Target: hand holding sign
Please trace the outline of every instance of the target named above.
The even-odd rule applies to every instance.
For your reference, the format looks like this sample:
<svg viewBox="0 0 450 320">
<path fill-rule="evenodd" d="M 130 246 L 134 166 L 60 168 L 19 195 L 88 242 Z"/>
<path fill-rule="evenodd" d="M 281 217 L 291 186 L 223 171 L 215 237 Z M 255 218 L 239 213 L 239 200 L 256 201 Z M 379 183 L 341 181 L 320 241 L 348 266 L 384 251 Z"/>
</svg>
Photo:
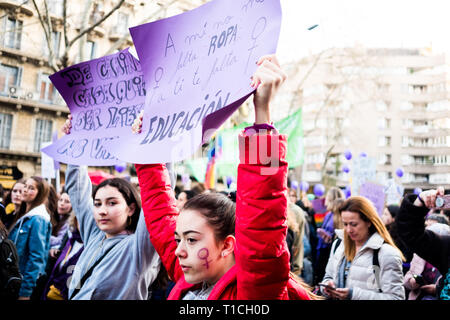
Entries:
<svg viewBox="0 0 450 320">
<path fill-rule="evenodd" d="M 259 59 L 257 63 L 258 67 L 252 78 L 251 76 L 252 81 L 251 86 L 257 89 L 256 90 L 253 100 L 255 108 L 255 124 L 266 123 L 271 123 L 269 107 L 270 102 L 275 95 L 279 88 L 284 82 L 286 79 L 286 75 L 283 71 L 275 55 L 265 55 Z"/>
<path fill-rule="evenodd" d="M 62 96 L 70 109 L 71 116 L 69 120 L 71 124 L 65 128 L 66 133 L 71 132 L 70 136 L 65 136 L 42 150 L 54 159 L 66 163 L 82 165 L 93 165 L 102 166 L 120 163 L 116 156 L 106 149 L 106 141 L 113 141 L 124 132 L 128 132 L 131 125 L 137 115 L 143 108 L 146 93 L 140 63 L 125 49 L 115 54 L 85 62 L 69 67 L 52 75 L 50 79 Z"/>
<path fill-rule="evenodd" d="M 109 151 L 123 161 L 137 163 L 163 163 L 180 161 L 192 155 L 250 95 L 255 89 L 250 86 L 250 77 L 256 71 L 258 58 L 275 52 L 281 25 L 281 6 L 278 0 L 253 2 L 250 6 L 247 0 L 228 1 L 224 0 L 213 0 L 195 9 L 179 15 L 131 28 L 130 32 L 142 67 L 146 92 L 145 111 L 142 121 L 142 134 L 136 135 L 129 131 L 107 145 Z M 272 94 L 262 88 L 256 97 L 270 100 Z M 267 122 L 267 116 L 262 113 L 263 122 Z M 259 75 L 261 81 L 267 74 Z"/>
</svg>

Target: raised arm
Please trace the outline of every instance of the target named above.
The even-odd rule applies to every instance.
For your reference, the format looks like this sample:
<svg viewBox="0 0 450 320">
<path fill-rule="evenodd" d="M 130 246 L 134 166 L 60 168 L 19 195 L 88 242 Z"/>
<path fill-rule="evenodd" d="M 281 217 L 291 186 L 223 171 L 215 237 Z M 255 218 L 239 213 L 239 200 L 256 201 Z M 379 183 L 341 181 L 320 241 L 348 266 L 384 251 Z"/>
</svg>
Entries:
<svg viewBox="0 0 450 320">
<path fill-rule="evenodd" d="M 174 238 L 174 234 L 176 226 L 176 219 L 179 213 L 176 207 L 176 203 L 173 191 L 171 187 L 169 174 L 164 164 L 151 164 L 145 165 L 135 164 L 140 186 L 142 206 L 144 213 L 146 225 L 149 233 L 151 241 L 162 261 L 171 279 L 176 282 L 183 274 L 176 256 L 175 252 L 177 245 Z"/>
<path fill-rule="evenodd" d="M 79 224 L 80 232 L 83 242 L 86 246 L 90 238 L 100 232 L 96 224 L 93 213 L 92 184 L 87 171 L 87 166 L 69 165 L 67 166 L 65 187 L 70 198 L 71 203 Z"/>
<path fill-rule="evenodd" d="M 254 96 L 255 114 L 255 125 L 239 136 L 240 163 L 238 169 L 236 209 L 236 255 L 238 295 L 238 299 L 281 299 L 287 295 L 287 285 L 289 278 L 289 251 L 286 243 L 287 223 L 287 175 L 288 167 L 285 158 L 287 150 L 287 139 L 285 135 L 280 135 L 274 130 L 269 129 L 271 124 L 269 104 L 278 88 L 285 79 L 284 75 L 275 56 L 265 56 L 258 61 L 259 67 L 253 77 L 252 85 L 257 89 Z"/>
<path fill-rule="evenodd" d="M 65 184 L 65 188 L 70 197 L 71 203 L 79 224 L 81 237 L 86 247 L 90 237 L 102 231 L 97 227 L 93 214 L 92 185 L 91 181 L 88 175 L 87 166 L 67 165 L 67 167 Z M 70 134 L 72 116 L 70 113 L 63 127 L 62 130 L 65 134 Z"/>
</svg>

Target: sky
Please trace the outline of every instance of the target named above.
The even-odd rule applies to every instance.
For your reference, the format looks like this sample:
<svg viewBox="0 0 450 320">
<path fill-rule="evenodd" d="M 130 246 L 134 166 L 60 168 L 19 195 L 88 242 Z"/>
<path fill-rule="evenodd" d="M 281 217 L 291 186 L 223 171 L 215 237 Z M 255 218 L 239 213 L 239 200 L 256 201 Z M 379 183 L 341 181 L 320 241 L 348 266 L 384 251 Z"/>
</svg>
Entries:
<svg viewBox="0 0 450 320">
<path fill-rule="evenodd" d="M 450 20 L 449 15 L 450 1 L 445 0 L 310 0 L 281 0 L 283 14 L 281 31 L 277 53 L 281 61 L 286 61 L 298 58 L 327 48 L 353 46 L 356 42 L 368 47 L 396 47 L 400 48 L 419 47 L 426 47 L 431 45 L 433 53 L 450 53 Z M 318 23 L 316 28 L 309 31 L 306 29 Z"/>
</svg>

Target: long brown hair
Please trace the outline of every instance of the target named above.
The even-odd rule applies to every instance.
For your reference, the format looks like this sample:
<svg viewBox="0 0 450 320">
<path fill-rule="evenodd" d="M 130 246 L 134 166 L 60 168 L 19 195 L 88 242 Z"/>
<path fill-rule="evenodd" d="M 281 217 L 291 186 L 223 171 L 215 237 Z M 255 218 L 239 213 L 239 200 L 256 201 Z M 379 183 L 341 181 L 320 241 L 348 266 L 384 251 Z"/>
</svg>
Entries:
<svg viewBox="0 0 450 320">
<path fill-rule="evenodd" d="M 377 232 L 384 240 L 388 244 L 397 249 L 400 254 L 403 261 L 407 261 L 400 250 L 395 244 L 390 234 L 378 214 L 375 207 L 370 200 L 361 196 L 352 196 L 343 203 L 340 209 L 341 212 L 347 211 L 351 212 L 358 213 L 361 219 L 367 222 L 370 222 L 369 233 L 371 235 Z M 345 248 L 344 253 L 348 261 L 353 261 L 356 253 L 356 246 L 354 241 L 352 240 L 344 229 L 344 246 Z"/>
<path fill-rule="evenodd" d="M 27 203 L 23 200 L 18 210 L 14 220 L 11 225 L 9 231 L 11 231 L 17 221 L 28 212 L 40 205 L 46 203 L 49 193 L 50 188 L 48 183 L 42 177 L 36 176 L 32 176 L 28 179 L 34 180 L 36 184 L 38 192 L 34 200 L 30 203 L 29 210 L 27 210 Z"/>
</svg>

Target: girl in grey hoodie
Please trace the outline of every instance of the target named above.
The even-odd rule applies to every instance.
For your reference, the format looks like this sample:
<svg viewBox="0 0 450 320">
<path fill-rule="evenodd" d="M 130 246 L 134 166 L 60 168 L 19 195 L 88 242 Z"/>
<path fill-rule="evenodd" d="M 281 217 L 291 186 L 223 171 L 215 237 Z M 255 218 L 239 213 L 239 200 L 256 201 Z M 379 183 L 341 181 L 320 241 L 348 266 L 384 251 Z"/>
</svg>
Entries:
<svg viewBox="0 0 450 320">
<path fill-rule="evenodd" d="M 141 208 L 139 195 L 129 182 L 120 178 L 109 179 L 104 181 L 97 186 L 92 197 L 92 185 L 85 166 L 68 165 L 66 176 L 66 188 L 79 224 L 80 232 L 85 248 L 78 261 L 73 271 L 69 287 L 69 299 L 78 300 L 94 299 L 99 300 L 142 300 L 148 298 L 148 288 L 157 277 L 160 267 L 160 260 L 150 240 Z M 84 276 L 91 272 L 90 276 L 83 280 Z"/>
</svg>

